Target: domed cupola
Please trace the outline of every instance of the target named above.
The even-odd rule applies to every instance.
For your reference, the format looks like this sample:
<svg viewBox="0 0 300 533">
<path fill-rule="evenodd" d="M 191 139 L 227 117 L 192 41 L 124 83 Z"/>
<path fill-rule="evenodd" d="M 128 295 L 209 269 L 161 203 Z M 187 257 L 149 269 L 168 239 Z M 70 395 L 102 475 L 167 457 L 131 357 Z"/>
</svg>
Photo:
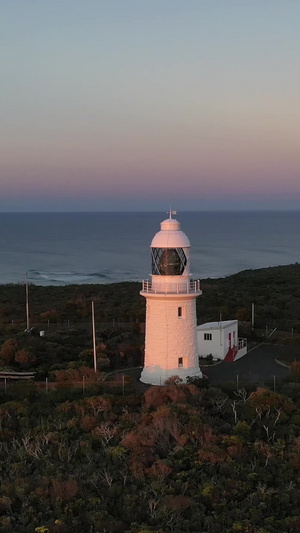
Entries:
<svg viewBox="0 0 300 533">
<path fill-rule="evenodd" d="M 180 223 L 175 219 L 173 219 L 170 212 L 170 217 L 162 222 L 161 223 L 161 229 L 154 237 L 151 243 L 152 271 L 152 275 L 169 276 L 180 276 L 189 274 L 189 253 L 190 243 L 188 237 L 180 229 Z"/>
</svg>

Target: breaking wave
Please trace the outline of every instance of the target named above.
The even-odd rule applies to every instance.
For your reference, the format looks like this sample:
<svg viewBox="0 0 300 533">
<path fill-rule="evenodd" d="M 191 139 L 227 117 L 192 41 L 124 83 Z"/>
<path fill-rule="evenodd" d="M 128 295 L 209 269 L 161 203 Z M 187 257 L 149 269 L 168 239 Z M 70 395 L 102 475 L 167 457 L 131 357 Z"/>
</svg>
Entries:
<svg viewBox="0 0 300 533">
<path fill-rule="evenodd" d="M 85 273 L 73 271 L 61 271 L 57 272 L 53 271 L 48 271 L 28 270 L 28 276 L 29 282 L 38 284 L 53 285 L 58 285 L 94 283 L 108 283 L 114 281 L 114 279 L 110 273 L 106 271 L 104 272 L 99 272 Z"/>
</svg>

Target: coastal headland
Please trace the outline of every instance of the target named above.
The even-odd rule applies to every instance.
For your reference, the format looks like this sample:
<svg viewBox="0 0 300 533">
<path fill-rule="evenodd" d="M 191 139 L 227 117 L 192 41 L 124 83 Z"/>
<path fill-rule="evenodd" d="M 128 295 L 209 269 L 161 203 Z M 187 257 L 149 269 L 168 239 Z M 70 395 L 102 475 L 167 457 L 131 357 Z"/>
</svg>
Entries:
<svg viewBox="0 0 300 533">
<path fill-rule="evenodd" d="M 144 533 L 193 532 L 197 531 L 254 533 L 298 531 L 300 492 L 298 488 L 300 423 L 300 327 L 300 265 L 291 265 L 243 272 L 227 278 L 202 280 L 203 296 L 198 297 L 198 322 L 238 317 L 241 330 L 253 350 L 240 360 L 205 368 L 208 379 L 191 378 L 186 385 L 174 378 L 166 386 L 135 386 L 143 359 L 144 325 L 145 310 L 138 283 L 121 283 L 109 285 L 29 286 L 30 327 L 26 331 L 25 290 L 23 285 L 0 285 L 0 354 L 2 370 L 35 372 L 35 380 L 18 382 L 2 380 L 0 391 L 2 481 L 0 532 L 69 533 L 74 531 Z M 95 304 L 98 373 L 93 370 L 91 301 Z M 284 358 L 286 366 L 276 365 L 275 356 Z M 253 302 L 255 307 L 254 326 L 251 319 Z"/>
</svg>

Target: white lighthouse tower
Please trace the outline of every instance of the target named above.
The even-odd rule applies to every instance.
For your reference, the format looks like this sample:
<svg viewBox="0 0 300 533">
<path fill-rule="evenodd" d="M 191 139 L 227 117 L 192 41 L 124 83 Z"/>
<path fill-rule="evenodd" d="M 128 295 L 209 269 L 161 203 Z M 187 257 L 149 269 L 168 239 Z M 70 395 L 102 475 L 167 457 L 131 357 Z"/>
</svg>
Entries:
<svg viewBox="0 0 300 533">
<path fill-rule="evenodd" d="M 151 244 L 152 268 L 151 281 L 144 281 L 142 290 L 140 294 L 146 298 L 146 322 L 145 361 L 140 380 L 145 383 L 155 385 L 163 385 L 166 379 L 175 374 L 185 381 L 188 376 L 195 376 L 202 377 L 202 373 L 199 367 L 197 343 L 196 299 L 201 293 L 199 280 L 190 280 L 190 242 L 186 235 L 181 231 L 179 222 L 173 218 L 171 210 L 169 217 L 161 223 L 161 229 L 154 237 Z"/>
</svg>

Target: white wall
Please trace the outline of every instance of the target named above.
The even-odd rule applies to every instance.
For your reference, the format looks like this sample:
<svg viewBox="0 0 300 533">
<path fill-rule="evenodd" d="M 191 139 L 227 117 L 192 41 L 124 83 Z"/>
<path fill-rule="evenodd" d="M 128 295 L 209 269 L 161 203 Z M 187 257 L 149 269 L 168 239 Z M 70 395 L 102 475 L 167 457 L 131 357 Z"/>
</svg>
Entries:
<svg viewBox="0 0 300 533">
<path fill-rule="evenodd" d="M 147 294 L 145 350 L 145 359 L 144 368 L 141 375 L 141 381 L 145 383 L 158 384 L 163 384 L 166 379 L 173 375 L 178 375 L 184 380 L 189 376 L 196 375 L 200 377 L 202 376 L 199 366 L 198 359 L 198 352 L 196 326 L 196 314 L 195 297 L 189 294 L 172 296 L 168 295 Z M 182 308 L 183 317 L 178 317 L 178 307 Z M 180 368 L 178 365 L 178 359 L 182 356 L 183 364 Z"/>
<path fill-rule="evenodd" d="M 233 322 L 227 325 L 220 323 L 223 325 L 218 328 L 197 329 L 198 352 L 200 356 L 205 357 L 211 353 L 214 358 L 223 359 L 225 358 L 229 348 L 229 335 L 231 332 L 231 347 L 238 345 L 238 321 L 231 321 Z M 212 334 L 212 340 L 204 340 L 204 334 Z"/>
</svg>

